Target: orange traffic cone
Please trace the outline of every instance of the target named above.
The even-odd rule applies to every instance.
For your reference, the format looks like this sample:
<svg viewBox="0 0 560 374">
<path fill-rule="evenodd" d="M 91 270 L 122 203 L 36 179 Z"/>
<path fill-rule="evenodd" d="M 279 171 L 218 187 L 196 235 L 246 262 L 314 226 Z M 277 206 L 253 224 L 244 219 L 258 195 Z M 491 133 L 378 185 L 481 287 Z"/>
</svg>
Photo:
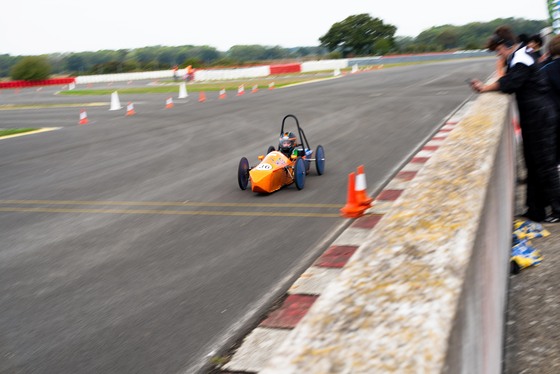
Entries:
<svg viewBox="0 0 560 374">
<path fill-rule="evenodd" d="M 363 165 L 359 165 L 357 169 L 356 178 L 355 188 L 356 192 L 356 197 L 358 204 L 369 207 L 373 201 L 373 199 L 367 195 L 367 186 L 365 174 Z"/>
<path fill-rule="evenodd" d="M 174 104 L 173 103 L 172 97 L 170 97 L 166 100 L 166 104 L 165 108 L 168 109 L 173 108 Z"/>
<path fill-rule="evenodd" d="M 274 89 L 274 82 L 270 82 L 272 83 L 269 83 L 268 89 L 270 90 Z"/>
<path fill-rule="evenodd" d="M 252 93 L 254 93 L 258 92 L 258 85 L 254 85 L 252 89 Z"/>
<path fill-rule="evenodd" d="M 221 99 L 225 99 L 226 97 L 226 91 L 225 89 L 221 89 L 219 93 L 219 98 Z"/>
<path fill-rule="evenodd" d="M 243 84 L 238 87 L 238 91 L 237 96 L 239 96 L 244 95 L 245 91 L 244 89 L 244 85 Z"/>
<path fill-rule="evenodd" d="M 80 112 L 79 121 L 79 125 L 83 125 L 88 124 L 88 120 L 86 111 L 85 110 L 81 110 Z"/>
<path fill-rule="evenodd" d="M 348 185 L 347 197 L 347 201 L 346 205 L 342 208 L 340 210 L 342 216 L 348 218 L 357 218 L 362 216 L 367 207 L 359 204 L 356 198 L 355 183 L 355 173 L 353 172 L 349 174 Z"/>
<path fill-rule="evenodd" d="M 136 114 L 134 108 L 134 106 L 132 102 L 129 102 L 127 105 L 127 109 L 126 116 L 131 116 Z"/>
<path fill-rule="evenodd" d="M 206 96 L 204 92 L 202 90 L 199 94 L 199 98 L 198 101 L 201 102 L 205 102 L 206 100 Z"/>
</svg>

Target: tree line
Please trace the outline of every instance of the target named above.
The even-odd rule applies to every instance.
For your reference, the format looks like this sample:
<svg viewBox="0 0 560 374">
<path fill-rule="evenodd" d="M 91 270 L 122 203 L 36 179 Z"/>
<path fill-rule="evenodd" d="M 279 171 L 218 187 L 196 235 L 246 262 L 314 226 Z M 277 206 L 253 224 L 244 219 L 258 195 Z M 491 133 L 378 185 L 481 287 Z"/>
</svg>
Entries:
<svg viewBox="0 0 560 374">
<path fill-rule="evenodd" d="M 12 56 L 8 54 L 0 54 L 0 77 L 10 77 L 14 79 L 44 79 L 52 74 L 57 75 L 79 75 L 102 74 L 171 69 L 175 66 L 183 68 L 189 65 L 195 68 L 203 68 L 260 65 L 269 61 L 297 61 L 329 58 L 329 59 L 391 54 L 434 52 L 457 50 L 483 49 L 487 39 L 498 26 L 506 24 L 512 27 L 517 33 L 534 34 L 549 25 L 547 20 L 529 20 L 521 18 L 502 18 L 487 22 L 473 22 L 461 26 L 447 25 L 436 26 L 423 31 L 417 37 L 395 37 L 397 28 L 367 14 L 357 14 L 336 23 L 320 38 L 318 46 L 289 48 L 284 48 L 277 46 L 247 45 L 237 45 L 224 52 L 210 46 L 149 46 L 135 49 L 103 50 L 92 52 L 58 53 L 39 56 Z"/>
</svg>

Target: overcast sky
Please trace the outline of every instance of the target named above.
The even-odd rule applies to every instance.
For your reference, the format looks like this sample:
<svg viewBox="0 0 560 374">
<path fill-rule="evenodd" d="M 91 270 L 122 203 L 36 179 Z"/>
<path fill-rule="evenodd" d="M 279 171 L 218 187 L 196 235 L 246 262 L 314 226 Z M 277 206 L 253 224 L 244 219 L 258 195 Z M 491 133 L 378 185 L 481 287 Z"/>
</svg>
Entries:
<svg viewBox="0 0 560 374">
<path fill-rule="evenodd" d="M 416 36 L 422 31 L 431 27 L 445 24 L 460 25 L 477 21 L 484 22 L 499 18 L 512 17 L 541 20 L 548 19 L 546 0 L 473 0 L 460 2 L 452 0 L 281 0 L 274 1 L 258 0 L 188 0 L 135 1 L 127 0 L 7 0 L 2 3 L 2 15 L 0 19 L 0 54 L 23 55 L 36 55 L 45 53 L 95 51 L 102 49 L 129 49 L 154 45 L 176 46 L 183 45 L 207 45 L 226 52 L 232 45 L 246 45 L 253 44 L 284 47 L 315 46 L 319 44 L 318 38 L 327 33 L 331 26 L 351 15 L 365 13 L 397 27 L 397 36 Z"/>
</svg>

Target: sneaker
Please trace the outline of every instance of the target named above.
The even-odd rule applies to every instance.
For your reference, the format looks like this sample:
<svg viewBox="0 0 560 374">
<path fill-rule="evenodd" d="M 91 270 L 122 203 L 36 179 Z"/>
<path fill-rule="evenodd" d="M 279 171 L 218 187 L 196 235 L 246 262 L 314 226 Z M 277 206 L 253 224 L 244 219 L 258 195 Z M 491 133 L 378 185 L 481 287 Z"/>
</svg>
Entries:
<svg viewBox="0 0 560 374">
<path fill-rule="evenodd" d="M 546 218 L 544 215 L 536 214 L 530 211 L 526 211 L 525 213 L 521 214 L 521 217 L 525 218 L 534 222 L 541 222 Z"/>
<path fill-rule="evenodd" d="M 555 215 L 551 215 L 547 217 L 544 220 L 545 223 L 560 223 L 560 217 Z"/>
</svg>

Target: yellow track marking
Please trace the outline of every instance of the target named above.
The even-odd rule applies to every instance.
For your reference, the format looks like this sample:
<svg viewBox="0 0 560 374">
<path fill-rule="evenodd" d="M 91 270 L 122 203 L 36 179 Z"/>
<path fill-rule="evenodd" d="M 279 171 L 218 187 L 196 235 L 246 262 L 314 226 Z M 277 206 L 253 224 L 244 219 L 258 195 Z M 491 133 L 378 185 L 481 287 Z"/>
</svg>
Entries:
<svg viewBox="0 0 560 374">
<path fill-rule="evenodd" d="M 250 216 L 273 217 L 309 217 L 332 218 L 340 218 L 339 214 L 304 213 L 296 212 L 238 212 L 216 211 L 187 211 L 165 210 L 149 210 L 127 209 L 69 209 L 47 208 L 21 208 L 14 207 L 10 208 L 0 208 L 0 212 L 17 212 L 62 213 L 82 213 L 105 214 L 141 214 L 164 215 L 189 215 L 212 216 Z"/>
<path fill-rule="evenodd" d="M 0 111 L 11 110 L 39 109 L 60 108 L 86 107 L 108 106 L 110 103 L 102 102 L 93 102 L 89 103 L 77 103 L 55 104 L 35 104 L 31 105 L 25 104 L 8 104 L 0 105 Z"/>
<path fill-rule="evenodd" d="M 340 204 L 311 204 L 289 203 L 224 203 L 194 202 L 189 201 L 181 202 L 148 202 L 126 201 L 87 201 L 65 200 L 0 200 L 0 204 L 15 204 L 38 205 L 92 205 L 97 206 L 101 205 L 116 206 L 157 206 L 188 207 L 269 207 L 273 208 L 277 207 L 294 208 L 330 208 L 337 209 L 344 206 Z"/>
<path fill-rule="evenodd" d="M 60 127 L 54 127 L 50 128 L 42 128 L 37 130 L 31 131 L 15 134 L 10 135 L 0 136 L 0 140 L 5 139 L 22 136 L 40 133 L 43 132 L 53 131 L 56 130 L 60 129 Z"/>
</svg>

